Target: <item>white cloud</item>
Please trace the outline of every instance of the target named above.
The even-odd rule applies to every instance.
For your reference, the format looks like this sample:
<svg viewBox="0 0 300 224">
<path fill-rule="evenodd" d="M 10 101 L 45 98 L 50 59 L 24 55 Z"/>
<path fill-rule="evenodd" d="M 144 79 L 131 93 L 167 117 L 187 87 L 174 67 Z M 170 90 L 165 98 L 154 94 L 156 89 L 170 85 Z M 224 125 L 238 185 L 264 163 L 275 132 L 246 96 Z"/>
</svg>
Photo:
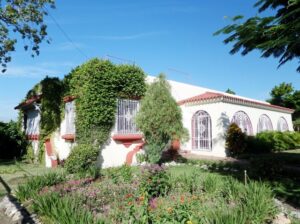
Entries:
<svg viewBox="0 0 300 224">
<path fill-rule="evenodd" d="M 5 73 L 1 74 L 0 77 L 1 78 L 17 77 L 36 78 L 40 78 L 46 76 L 46 75 L 51 76 L 60 74 L 60 72 L 54 69 L 49 69 L 42 66 L 14 66 L 10 65 Z"/>
<path fill-rule="evenodd" d="M 148 37 L 159 36 L 164 35 L 168 32 L 164 31 L 159 31 L 155 32 L 148 32 L 133 34 L 129 35 L 125 35 L 107 36 L 101 36 L 103 35 L 95 36 L 91 36 L 88 38 L 94 39 L 111 40 L 131 40 L 140 39 Z"/>
</svg>

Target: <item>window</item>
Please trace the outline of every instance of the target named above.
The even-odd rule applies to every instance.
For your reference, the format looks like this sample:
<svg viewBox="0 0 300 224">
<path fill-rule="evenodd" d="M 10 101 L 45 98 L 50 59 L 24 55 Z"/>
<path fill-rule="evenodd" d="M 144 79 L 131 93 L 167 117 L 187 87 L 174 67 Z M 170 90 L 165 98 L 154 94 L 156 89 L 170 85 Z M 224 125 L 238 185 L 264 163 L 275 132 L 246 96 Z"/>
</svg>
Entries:
<svg viewBox="0 0 300 224">
<path fill-rule="evenodd" d="M 66 102 L 65 105 L 65 111 L 66 127 L 66 134 L 75 134 L 75 101 L 70 101 L 72 102 Z"/>
<path fill-rule="evenodd" d="M 287 131 L 289 130 L 287 122 L 285 119 L 286 118 L 280 117 L 277 124 L 277 130 L 282 132 Z"/>
<path fill-rule="evenodd" d="M 118 100 L 117 119 L 116 125 L 117 133 L 120 134 L 132 134 L 139 133 L 134 120 L 137 113 L 139 109 L 139 101 L 137 100 L 120 99 Z"/>
<path fill-rule="evenodd" d="M 210 115 L 207 112 L 203 111 L 199 111 L 194 114 L 194 115 L 192 119 L 192 149 L 205 150 L 211 150 L 212 148 L 212 136 L 211 119 Z"/>
<path fill-rule="evenodd" d="M 263 114 L 264 115 L 261 115 L 259 119 L 257 133 L 259 133 L 265 131 L 271 131 L 273 130 L 273 126 L 271 121 L 269 117 L 267 115 Z"/>
<path fill-rule="evenodd" d="M 237 124 L 242 131 L 248 135 L 253 135 L 253 130 L 251 122 L 249 117 L 246 113 L 242 111 L 239 111 L 235 113 L 233 117 L 232 122 L 233 123 Z"/>
<path fill-rule="evenodd" d="M 37 135 L 39 134 L 39 130 L 40 116 L 39 111 L 35 109 L 32 109 L 27 111 L 25 117 L 24 115 L 25 120 L 25 124 L 24 126 L 25 130 L 25 134 L 28 135 Z"/>
</svg>

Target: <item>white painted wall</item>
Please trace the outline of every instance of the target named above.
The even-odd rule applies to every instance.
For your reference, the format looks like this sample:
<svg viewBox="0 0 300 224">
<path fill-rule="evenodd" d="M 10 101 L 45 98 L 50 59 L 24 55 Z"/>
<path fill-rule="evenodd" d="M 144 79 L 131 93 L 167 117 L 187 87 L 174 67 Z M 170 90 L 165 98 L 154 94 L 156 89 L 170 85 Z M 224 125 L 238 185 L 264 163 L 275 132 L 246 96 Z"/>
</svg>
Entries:
<svg viewBox="0 0 300 224">
<path fill-rule="evenodd" d="M 200 110 L 204 110 L 210 114 L 212 122 L 212 151 L 197 151 L 195 150 L 192 152 L 204 155 L 225 157 L 225 140 L 224 135 L 227 128 L 223 126 L 220 117 L 227 118 L 230 123 L 234 114 L 234 113 L 241 110 L 247 113 L 252 123 L 254 134 L 257 132 L 257 126 L 260 115 L 265 114 L 269 116 L 272 122 L 274 130 L 276 130 L 279 117 L 283 116 L 288 122 L 289 129 L 292 130 L 291 114 L 277 112 L 232 104 L 219 102 L 219 103 L 189 106 L 183 105 L 181 107 L 183 115 L 183 120 L 184 126 L 189 130 L 191 138 L 191 121 L 193 114 Z M 101 149 L 101 154 L 98 159 L 98 164 L 104 168 L 123 165 L 125 163 L 127 154 L 135 148 L 140 142 L 138 141 L 127 148 L 121 143 L 110 138 L 106 144 Z M 208 91 L 221 93 L 218 91 L 174 81 L 169 81 L 172 88 L 172 94 L 176 101 L 182 100 L 191 97 L 202 94 Z M 74 144 L 66 141 L 60 137 L 67 133 L 66 123 L 66 118 L 63 118 L 60 129 L 53 134 L 54 149 L 60 159 L 66 159 L 71 151 Z M 182 144 L 182 150 L 191 150 L 192 146 L 191 139 L 187 142 Z M 147 83 L 152 83 L 155 77 L 147 77 Z M 115 132 L 115 128 L 113 128 L 111 135 L 112 137 Z M 234 96 L 243 99 L 249 99 L 239 96 Z M 136 162 L 135 156 L 132 161 Z M 250 100 L 260 102 L 256 100 Z M 229 95 L 224 93 L 222 94 Z"/>
<path fill-rule="evenodd" d="M 212 156 L 217 156 L 222 157 L 226 156 L 225 151 L 225 135 L 227 128 L 226 123 L 229 124 L 232 120 L 234 114 L 238 111 L 244 111 L 250 118 L 254 134 L 255 135 L 257 133 L 259 117 L 263 114 L 268 115 L 271 120 L 274 130 L 277 130 L 277 123 L 280 117 L 284 117 L 288 123 L 289 130 L 293 132 L 293 127 L 291 118 L 291 114 L 249 107 L 240 105 L 232 104 L 228 103 L 218 102 L 219 103 L 205 104 L 181 105 L 183 116 L 183 123 L 185 127 L 189 130 L 190 138 L 188 142 L 182 144 L 182 150 L 187 150 L 197 154 Z M 204 110 L 211 116 L 212 126 L 212 151 L 208 151 L 192 150 L 192 138 L 191 140 L 192 132 L 192 118 L 195 113 L 200 110 Z"/>
</svg>

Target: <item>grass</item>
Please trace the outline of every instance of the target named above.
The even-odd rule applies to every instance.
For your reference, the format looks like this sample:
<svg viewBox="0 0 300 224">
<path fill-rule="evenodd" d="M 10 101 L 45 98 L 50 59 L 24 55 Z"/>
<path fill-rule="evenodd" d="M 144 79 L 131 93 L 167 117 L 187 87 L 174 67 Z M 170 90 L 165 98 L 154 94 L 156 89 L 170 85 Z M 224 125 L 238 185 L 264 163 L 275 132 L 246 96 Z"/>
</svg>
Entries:
<svg viewBox="0 0 300 224">
<path fill-rule="evenodd" d="M 41 175 L 49 172 L 51 169 L 47 168 L 43 165 L 35 164 L 28 164 L 15 161 L 0 161 L 0 177 L 3 181 L 4 185 L 5 184 L 13 191 L 21 184 L 24 183 L 33 176 Z M 3 184 L 0 183 L 0 198 L 6 194 L 7 194 L 7 188 L 6 190 Z"/>
</svg>

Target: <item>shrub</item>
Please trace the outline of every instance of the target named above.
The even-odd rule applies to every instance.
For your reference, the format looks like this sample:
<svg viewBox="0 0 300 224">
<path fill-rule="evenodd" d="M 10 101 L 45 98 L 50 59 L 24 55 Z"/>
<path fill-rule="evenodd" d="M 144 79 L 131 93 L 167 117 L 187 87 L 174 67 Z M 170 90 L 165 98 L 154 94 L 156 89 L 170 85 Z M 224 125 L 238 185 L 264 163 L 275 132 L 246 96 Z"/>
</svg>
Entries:
<svg viewBox="0 0 300 224">
<path fill-rule="evenodd" d="M 172 97 L 171 92 L 171 88 L 164 75 L 159 75 L 158 79 L 155 80 L 148 88 L 144 97 L 141 102 L 141 106 L 136 118 L 137 125 L 144 134 L 146 141 L 145 151 L 146 153 L 148 162 L 153 163 L 158 163 L 160 159 L 162 152 L 172 140 L 185 140 L 187 137 L 187 130 L 183 127 L 182 120 L 182 116 L 180 108 L 177 104 L 176 100 Z"/>
<path fill-rule="evenodd" d="M 276 152 L 299 148 L 300 146 L 300 133 L 296 132 L 284 132 L 272 131 L 268 131 L 266 132 L 262 132 L 257 134 L 255 137 L 251 136 L 247 136 L 247 152 L 254 153 Z"/>
<path fill-rule="evenodd" d="M 61 173 L 52 172 L 41 176 L 32 177 L 29 181 L 22 185 L 18 186 L 16 193 L 17 198 L 21 201 L 31 198 L 37 194 L 39 190 L 41 190 L 43 187 L 50 186 L 57 184 L 66 180 L 65 175 Z"/>
<path fill-rule="evenodd" d="M 12 121 L 11 121 L 7 123 L 0 122 L 0 159 L 10 159 L 19 158 L 26 152 L 27 142 L 24 134 L 20 131 L 16 122 Z"/>
<path fill-rule="evenodd" d="M 163 166 L 155 165 L 149 165 L 151 166 L 146 166 L 142 168 L 141 174 L 141 178 L 139 188 L 140 193 L 142 194 L 146 193 L 149 197 L 153 197 L 164 196 L 169 191 L 170 187 L 170 182 L 169 180 L 170 178 L 166 170 Z"/>
<path fill-rule="evenodd" d="M 99 152 L 100 151 L 91 145 L 81 144 L 74 147 L 71 153 L 67 159 L 64 165 L 68 173 L 80 173 L 85 172 L 91 168 L 91 167 L 96 166 L 96 163 Z"/>
<path fill-rule="evenodd" d="M 226 147 L 229 155 L 235 157 L 241 154 L 245 151 L 246 147 L 246 134 L 242 132 L 242 131 L 238 126 L 237 124 L 233 123 L 229 125 L 229 127 L 226 134 Z"/>
</svg>

